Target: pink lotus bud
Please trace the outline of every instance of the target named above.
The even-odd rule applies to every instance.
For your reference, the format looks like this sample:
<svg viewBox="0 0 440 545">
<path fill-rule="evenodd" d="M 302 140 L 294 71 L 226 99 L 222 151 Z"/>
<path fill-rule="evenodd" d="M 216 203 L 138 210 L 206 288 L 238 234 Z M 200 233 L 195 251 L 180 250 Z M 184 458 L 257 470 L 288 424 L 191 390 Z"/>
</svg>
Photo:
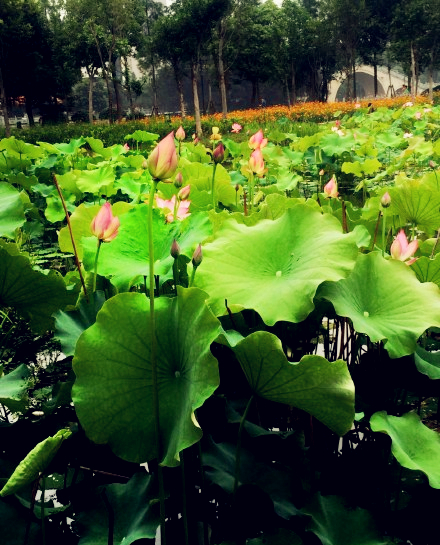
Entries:
<svg viewBox="0 0 440 545">
<path fill-rule="evenodd" d="M 217 127 L 212 127 L 212 133 L 210 137 L 210 140 L 214 141 L 221 140 L 222 137 L 220 133 L 219 132 L 219 128 Z"/>
<path fill-rule="evenodd" d="M 174 238 L 171 248 L 170 253 L 173 258 L 176 259 L 180 256 L 180 247 L 176 240 Z"/>
<path fill-rule="evenodd" d="M 130 149 L 130 148 L 126 142 L 123 147 L 124 149 L 124 151 L 129 151 Z"/>
<path fill-rule="evenodd" d="M 214 150 L 213 153 L 213 159 L 214 163 L 220 163 L 224 160 L 225 149 L 222 143 L 220 142 Z"/>
<path fill-rule="evenodd" d="M 184 130 L 182 126 L 180 126 L 177 130 L 175 134 L 175 136 L 178 141 L 182 141 L 185 139 L 186 135 Z"/>
<path fill-rule="evenodd" d="M 194 145 L 197 145 L 199 143 L 199 139 L 196 134 L 193 134 L 192 137 Z"/>
<path fill-rule="evenodd" d="M 430 168 L 435 169 L 436 167 L 436 163 L 432 160 L 430 160 L 429 163 Z"/>
<path fill-rule="evenodd" d="M 158 180 L 164 180 L 172 177 L 177 167 L 178 161 L 176 150 L 174 143 L 174 135 L 172 131 L 163 139 L 156 146 L 148 158 L 148 168 L 152 177 Z"/>
<path fill-rule="evenodd" d="M 90 227 L 93 234 L 102 242 L 109 242 L 117 236 L 120 223 L 120 221 L 118 217 L 113 216 L 110 203 L 106 201 L 92 221 Z"/>
<path fill-rule="evenodd" d="M 194 268 L 196 268 L 201 264 L 203 257 L 202 253 L 202 249 L 201 244 L 199 244 L 193 254 L 192 259 L 192 263 Z"/>
<path fill-rule="evenodd" d="M 338 189 L 336 180 L 335 176 L 332 176 L 332 177 L 328 183 L 324 186 L 323 190 L 327 198 L 337 198 L 339 193 L 338 194 Z"/>
<path fill-rule="evenodd" d="M 387 191 L 381 198 L 380 203 L 383 208 L 387 208 L 390 206 L 391 202 L 391 197 L 389 193 Z"/>
<path fill-rule="evenodd" d="M 178 199 L 182 201 L 188 199 L 188 198 L 190 194 L 191 187 L 189 184 L 187 185 L 181 189 L 180 190 L 178 194 Z"/>
<path fill-rule="evenodd" d="M 256 149 L 260 148 L 260 149 L 266 146 L 268 141 L 264 136 L 263 131 L 261 128 L 258 132 L 251 136 L 249 140 L 249 147 L 255 150 Z"/>
<path fill-rule="evenodd" d="M 409 244 L 406 235 L 403 229 L 401 229 L 391 245 L 390 252 L 393 259 L 399 260 L 405 262 L 408 266 L 415 262 L 417 258 L 410 259 L 417 250 L 418 248 L 418 242 L 416 238 Z"/>
<path fill-rule="evenodd" d="M 237 123 L 233 123 L 231 131 L 233 133 L 238 133 L 242 130 L 242 126 L 241 125 Z"/>
<path fill-rule="evenodd" d="M 175 178 L 174 182 L 174 186 L 177 188 L 178 188 L 182 187 L 183 183 L 183 176 L 181 172 L 178 172 Z"/>
<path fill-rule="evenodd" d="M 260 148 L 256 148 L 252 153 L 249 160 L 249 166 L 252 172 L 260 178 L 264 176 L 266 172 L 263 156 Z"/>
</svg>

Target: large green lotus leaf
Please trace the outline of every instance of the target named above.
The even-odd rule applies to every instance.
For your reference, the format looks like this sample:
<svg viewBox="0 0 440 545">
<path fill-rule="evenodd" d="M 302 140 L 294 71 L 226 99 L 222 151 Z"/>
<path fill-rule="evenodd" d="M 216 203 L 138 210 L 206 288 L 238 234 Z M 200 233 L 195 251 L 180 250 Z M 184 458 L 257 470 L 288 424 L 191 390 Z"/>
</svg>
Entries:
<svg viewBox="0 0 440 545">
<path fill-rule="evenodd" d="M 36 333 L 43 333 L 53 328 L 54 322 L 52 316 L 54 312 L 65 307 L 69 302 L 65 283 L 61 275 L 52 270 L 46 275 L 38 271 L 33 270 L 28 258 L 22 255 L 12 255 L 4 248 L 0 248 L 0 307 L 13 307 L 25 318 L 30 320 L 30 327 Z"/>
<path fill-rule="evenodd" d="M 83 297 L 75 310 L 66 312 L 61 310 L 54 314 L 56 327 L 55 338 L 59 340 L 61 344 L 62 351 L 65 356 L 72 356 L 75 351 L 76 342 L 84 330 L 91 326 L 96 320 L 97 313 L 101 308 L 105 300 L 103 291 L 97 291 L 89 295 L 89 299 Z"/>
<path fill-rule="evenodd" d="M 428 376 L 431 380 L 436 380 L 440 379 L 440 351 L 432 352 L 428 351 L 418 345 L 415 352 L 414 357 L 415 363 L 418 371 Z"/>
<path fill-rule="evenodd" d="M 341 155 L 345 152 L 351 151 L 354 147 L 356 143 L 355 138 L 351 135 L 347 135 L 341 136 L 333 132 L 333 133 L 324 135 L 320 140 L 319 144 L 322 149 L 325 153 L 331 157 L 333 155 Z"/>
<path fill-rule="evenodd" d="M 21 364 L 16 369 L 4 376 L 0 376 L 0 403 L 6 406 L 13 412 L 18 412 L 23 411 L 26 405 L 26 393 L 29 386 L 28 382 L 29 370 L 25 364 Z"/>
<path fill-rule="evenodd" d="M 24 155 L 30 158 L 37 158 L 42 157 L 46 153 L 38 146 L 36 146 L 15 138 L 15 136 L 11 136 L 11 137 L 0 140 L 0 150 L 5 150 L 9 153 L 20 156 Z"/>
<path fill-rule="evenodd" d="M 15 230 L 23 225 L 26 219 L 24 213 L 24 206 L 18 190 L 8 183 L 4 182 L 0 182 L 0 236 L 14 238 L 14 234 Z"/>
<path fill-rule="evenodd" d="M 148 211 L 148 205 L 141 204 L 129 213 L 121 217 L 121 224 L 118 235 L 110 244 L 102 244 L 99 257 L 98 273 L 103 276 L 111 276 L 113 284 L 121 290 L 126 290 L 140 277 L 149 275 Z M 178 241 L 182 253 L 191 258 L 196 246 L 208 237 L 213 232 L 207 214 L 200 214 L 192 215 L 182 222 L 165 223 L 164 217 L 155 209 L 153 219 L 153 229 L 155 268 L 155 274 L 161 276 L 161 282 L 172 277 L 172 269 L 173 259 L 170 253 L 171 246 L 174 238 Z M 84 253 L 84 265 L 87 270 L 93 271 L 96 251 L 96 238 L 82 238 Z"/>
<path fill-rule="evenodd" d="M 59 196 L 55 192 L 46 198 L 46 202 L 47 206 L 44 212 L 47 220 L 52 223 L 56 223 L 65 220 L 65 211 L 61 200 Z M 64 199 L 66 207 L 69 213 L 73 212 L 75 208 L 74 203 L 76 199 L 75 195 L 72 194 L 68 195 L 64 195 Z"/>
<path fill-rule="evenodd" d="M 69 143 L 58 143 L 54 144 L 55 148 L 56 148 L 65 154 L 71 155 L 77 152 L 80 147 L 86 142 L 85 138 L 81 136 L 80 138 L 76 139 L 71 139 Z"/>
<path fill-rule="evenodd" d="M 77 182 L 78 178 L 83 171 L 77 170 L 71 170 L 63 174 L 58 174 L 56 177 L 59 185 L 62 190 L 74 194 L 78 198 L 83 195 L 83 191 L 78 188 Z"/>
<path fill-rule="evenodd" d="M 213 165 L 209 164 L 195 163 L 191 163 L 185 159 L 181 159 L 179 166 L 180 166 L 185 183 L 189 183 L 199 191 L 206 191 L 210 193 L 211 189 L 213 170 Z M 230 177 L 226 169 L 219 163 L 216 168 L 215 179 L 215 192 L 217 200 L 225 205 L 234 205 L 236 196 L 235 190 L 231 183 Z"/>
<path fill-rule="evenodd" d="M 316 355 L 304 356 L 299 363 L 290 363 L 283 352 L 281 341 L 273 334 L 263 331 L 250 334 L 233 348 L 253 392 L 263 398 L 297 407 L 311 414 L 333 431 L 341 436 L 351 429 L 355 414 L 354 407 L 354 385 L 349 374 L 346 363 L 341 360 L 330 362 L 324 358 Z"/>
<path fill-rule="evenodd" d="M 388 539 L 382 537 L 372 516 L 369 511 L 359 508 L 354 508 L 344 504 L 344 500 L 337 496 L 323 496 L 316 494 L 312 499 L 301 511 L 305 514 L 311 516 L 311 521 L 308 529 L 320 538 L 322 545 L 385 545 L 390 543 Z"/>
<path fill-rule="evenodd" d="M 21 186 L 28 191 L 31 191 L 32 186 L 38 183 L 38 178 L 34 175 L 30 176 L 26 176 L 22 171 L 17 173 L 10 173 L 7 178 L 9 183 Z"/>
<path fill-rule="evenodd" d="M 157 140 L 160 136 L 160 135 L 142 130 L 137 130 L 133 133 L 125 136 L 123 139 L 128 140 L 132 139 L 138 142 L 153 142 Z"/>
<path fill-rule="evenodd" d="M 392 440 L 391 451 L 399 463 L 404 467 L 409 469 L 422 471 L 428 478 L 430 486 L 440 490 L 440 435 L 435 431 L 430 429 L 421 422 L 419 416 L 415 413 L 411 412 L 399 417 L 389 415 L 384 411 L 374 413 L 370 419 L 370 427 L 375 432 L 382 432 L 388 434 Z"/>
<path fill-rule="evenodd" d="M 427 257 L 421 257 L 414 262 L 411 266 L 420 282 L 432 282 L 436 284 L 440 287 L 440 254 L 437 254 L 433 260 Z"/>
<path fill-rule="evenodd" d="M 53 436 L 47 438 L 35 446 L 18 465 L 0 492 L 1 497 L 13 494 L 32 483 L 36 480 L 40 473 L 44 472 L 57 453 L 63 442 L 71 436 L 72 432 L 66 429 L 61 429 Z"/>
<path fill-rule="evenodd" d="M 382 146 L 386 148 L 397 148 L 403 141 L 403 136 L 400 134 L 395 134 L 389 130 L 381 132 L 376 135 L 376 141 L 377 145 Z"/>
<path fill-rule="evenodd" d="M 389 188 L 389 193 L 391 197 L 391 205 L 390 210 L 393 214 L 397 214 L 406 220 L 405 221 L 427 231 L 428 236 L 437 230 L 440 224 L 440 193 L 430 191 L 419 184 L 414 182 L 410 182 L 398 187 Z"/>
<path fill-rule="evenodd" d="M 111 186 L 115 179 L 115 174 L 113 166 L 107 163 L 93 170 L 83 170 L 79 172 L 76 182 L 77 187 L 83 192 L 88 192 L 93 194 L 98 193 L 101 188 Z M 107 196 L 109 193 L 107 190 Z"/>
<path fill-rule="evenodd" d="M 217 233 L 215 240 L 203 247 L 203 261 L 198 270 L 195 279 L 197 285 L 209 293 L 212 309 L 217 315 L 224 314 L 224 299 L 231 305 L 241 305 L 246 308 L 253 308 L 260 314 L 266 324 L 271 325 L 278 321 L 301 322 L 314 308 L 313 299 L 318 286 L 325 280 L 338 280 L 347 276 L 354 265 L 358 253 L 355 234 L 341 234 L 341 226 L 338 220 L 330 215 L 324 214 L 306 205 L 300 204 L 288 210 L 277 220 L 263 220 L 250 228 L 233 220 L 225 221 Z"/>
<path fill-rule="evenodd" d="M 82 260 L 83 256 L 83 250 L 81 242 L 82 237 L 90 237 L 91 233 L 90 225 L 93 219 L 97 214 L 101 208 L 100 204 L 92 205 L 88 203 L 82 203 L 74 210 L 70 217 L 70 221 L 73 235 L 79 259 Z M 62 252 L 73 253 L 73 248 L 69 228 L 66 226 L 60 230 L 58 237 L 59 246 Z M 120 217 L 134 207 L 128 203 L 120 201 L 112 205 L 112 212 L 114 216 Z"/>
<path fill-rule="evenodd" d="M 117 144 L 111 146 L 106 148 L 101 140 L 91 137 L 86 137 L 85 139 L 95 153 L 103 157 L 108 160 L 115 159 L 119 157 L 120 155 L 124 154 L 124 149 L 123 145 Z"/>
<path fill-rule="evenodd" d="M 318 294 L 333 303 L 337 315 L 351 318 L 356 332 L 367 334 L 373 342 L 383 341 L 391 358 L 398 358 L 415 352 L 417 340 L 424 331 L 432 326 L 440 326 L 440 292 L 438 287 L 432 283 L 420 283 L 412 271 L 402 262 L 390 259 L 386 261 L 377 251 L 366 255 L 360 255 L 352 273 L 347 279 L 334 283 L 325 283 Z"/>
<path fill-rule="evenodd" d="M 130 292 L 117 295 L 106 302 L 98 314 L 96 323 L 84 332 L 77 342 L 73 368 L 77 378 L 71 393 L 79 419 L 89 438 L 96 443 L 108 443 L 116 455 L 131 462 L 141 463 L 157 458 L 153 404 L 149 300 L 143 294 Z M 220 324 L 205 305 L 206 294 L 195 288 L 178 290 L 178 296 L 174 298 L 161 297 L 155 300 L 155 308 L 160 419 L 163 465 L 173 466 L 178 463 L 179 452 L 198 441 L 203 434 L 194 419 L 194 413 L 214 391 L 219 383 L 217 362 L 210 352 L 210 346 L 220 333 Z"/>
<path fill-rule="evenodd" d="M 112 545 L 129 545 L 138 540 L 155 538 L 157 528 L 160 523 L 159 502 L 154 491 L 157 486 L 154 482 L 152 476 L 145 473 L 137 473 L 125 484 L 110 484 L 105 489 L 107 506 L 101 495 L 94 503 L 89 503 L 85 510 L 81 510 L 76 518 L 76 532 L 81 536 L 78 545 L 109 545 L 109 514 L 108 505 L 110 505 L 114 516 L 114 523 L 112 535 Z"/>
</svg>

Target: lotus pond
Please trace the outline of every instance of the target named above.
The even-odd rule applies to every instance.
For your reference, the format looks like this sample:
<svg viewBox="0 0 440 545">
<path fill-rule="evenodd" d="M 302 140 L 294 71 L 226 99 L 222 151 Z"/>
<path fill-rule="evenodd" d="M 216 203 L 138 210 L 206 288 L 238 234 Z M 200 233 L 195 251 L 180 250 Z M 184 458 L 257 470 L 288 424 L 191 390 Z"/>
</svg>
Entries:
<svg viewBox="0 0 440 545">
<path fill-rule="evenodd" d="M 440 106 L 407 103 L 396 108 L 359 109 L 354 115 L 341 113 L 307 137 L 283 131 L 281 126 L 249 132 L 235 122 L 231 134 L 214 127 L 202 142 L 178 129 L 164 138 L 142 129 L 126 135 L 122 143 L 106 147 L 100 139 L 84 136 L 67 142 L 30 144 L 13 136 L 0 141 L 0 529 L 4 545 L 122 545 L 155 543 L 209 545 L 327 545 L 438 544 L 437 515 L 440 505 L 439 372 L 440 368 Z"/>
</svg>

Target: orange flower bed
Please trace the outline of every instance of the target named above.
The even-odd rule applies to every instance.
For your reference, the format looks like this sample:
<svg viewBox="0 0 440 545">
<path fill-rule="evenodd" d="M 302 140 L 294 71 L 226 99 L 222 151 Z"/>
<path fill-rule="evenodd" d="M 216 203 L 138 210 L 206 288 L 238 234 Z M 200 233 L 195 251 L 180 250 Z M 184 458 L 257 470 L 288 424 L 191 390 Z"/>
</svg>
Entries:
<svg viewBox="0 0 440 545">
<path fill-rule="evenodd" d="M 341 114 L 354 113 L 359 107 L 366 108 L 371 104 L 376 109 L 380 107 L 397 108 L 410 101 L 414 103 L 423 104 L 427 104 L 428 101 L 426 97 L 419 96 L 415 97 L 407 96 L 401 96 L 403 97 L 359 100 L 357 103 L 353 102 L 312 102 L 298 103 L 290 107 L 285 105 L 272 106 L 261 108 L 231 111 L 227 115 L 228 120 L 242 124 L 274 122 L 283 117 L 292 121 L 303 122 L 319 122 L 331 120 L 338 111 Z M 202 121 L 216 123 L 224 121 L 221 113 L 202 116 Z M 178 124 L 182 119 L 177 116 L 170 119 L 173 124 Z M 187 116 L 185 120 L 190 121 L 194 120 L 193 116 Z"/>
</svg>

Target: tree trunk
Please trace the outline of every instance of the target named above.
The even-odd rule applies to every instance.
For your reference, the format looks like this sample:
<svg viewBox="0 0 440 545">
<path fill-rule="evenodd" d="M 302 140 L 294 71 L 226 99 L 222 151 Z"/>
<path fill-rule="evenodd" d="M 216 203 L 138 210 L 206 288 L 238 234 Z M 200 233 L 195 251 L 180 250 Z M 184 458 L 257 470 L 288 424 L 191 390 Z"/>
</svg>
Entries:
<svg viewBox="0 0 440 545">
<path fill-rule="evenodd" d="M 113 113 L 112 111 L 113 107 L 112 98 L 112 94 L 108 75 L 108 71 L 104 63 L 101 49 L 94 25 L 90 22 L 90 27 L 95 40 L 96 45 L 101 64 L 103 74 L 106 84 L 108 94 L 109 116 L 109 123 L 112 124 L 113 122 Z"/>
<path fill-rule="evenodd" d="M 289 87 L 287 77 L 286 75 L 284 83 L 286 91 L 286 97 L 288 106 L 290 109 L 291 104 L 290 95 Z"/>
<path fill-rule="evenodd" d="M 10 127 L 9 118 L 7 110 L 7 102 L 5 89 L 3 79 L 2 70 L 0 65 L 0 99 L 2 103 L 2 109 L 5 126 L 5 133 L 7 138 L 9 138 L 11 134 Z"/>
<path fill-rule="evenodd" d="M 356 80 L 356 72 L 354 56 L 353 57 L 352 69 L 353 77 L 353 99 L 355 100 L 357 99 Z"/>
<path fill-rule="evenodd" d="M 374 74 L 374 96 L 377 97 L 378 91 L 378 77 L 377 68 L 377 64 L 375 60 L 375 55 L 374 57 L 374 62 L 373 66 Z"/>
<path fill-rule="evenodd" d="M 179 105 L 182 119 L 184 119 L 186 115 L 185 108 L 182 77 L 179 62 L 179 60 L 175 60 L 177 61 L 172 63 L 172 64 L 179 100 Z"/>
<path fill-rule="evenodd" d="M 93 100 L 94 78 L 94 68 L 90 71 L 87 69 L 89 79 L 88 96 L 88 111 L 89 123 L 93 125 Z"/>
<path fill-rule="evenodd" d="M 208 106 L 207 108 L 208 114 L 214 114 L 215 112 L 216 111 L 214 102 L 212 96 L 212 88 L 210 80 L 208 80 Z"/>
<path fill-rule="evenodd" d="M 291 74 L 292 74 L 291 78 L 292 98 L 293 103 L 296 103 L 297 101 L 296 81 L 296 73 L 294 65 L 292 61 L 291 68 Z"/>
<path fill-rule="evenodd" d="M 116 107 L 116 113 L 117 121 L 119 124 L 122 120 L 121 95 L 120 88 L 122 71 L 121 68 L 120 58 L 118 57 L 115 62 L 111 64 L 112 68 L 112 74 L 113 86 L 115 91 Z"/>
<path fill-rule="evenodd" d="M 25 107 L 26 113 L 28 117 L 29 125 L 31 127 L 35 126 L 35 121 L 33 116 L 32 105 L 32 99 L 30 95 L 26 95 L 25 100 L 26 98 Z"/>
<path fill-rule="evenodd" d="M 196 126 L 196 133 L 198 137 L 202 136 L 201 118 L 200 113 L 200 108 L 198 92 L 198 72 L 199 64 L 198 60 L 193 60 L 191 63 L 191 77 L 193 94 L 194 110 L 194 115 Z"/>
<path fill-rule="evenodd" d="M 226 30 L 226 23 L 223 18 L 220 22 L 219 32 L 218 59 L 219 90 L 220 90 L 222 109 L 222 118 L 226 119 L 228 111 L 227 104 L 227 97 L 225 79 L 225 74 L 223 58 L 223 52 L 224 42 Z"/>
<path fill-rule="evenodd" d="M 411 67 L 412 83 L 411 92 L 412 96 L 415 96 L 417 92 L 417 86 L 416 69 L 415 54 L 413 42 L 411 42 Z"/>
</svg>

